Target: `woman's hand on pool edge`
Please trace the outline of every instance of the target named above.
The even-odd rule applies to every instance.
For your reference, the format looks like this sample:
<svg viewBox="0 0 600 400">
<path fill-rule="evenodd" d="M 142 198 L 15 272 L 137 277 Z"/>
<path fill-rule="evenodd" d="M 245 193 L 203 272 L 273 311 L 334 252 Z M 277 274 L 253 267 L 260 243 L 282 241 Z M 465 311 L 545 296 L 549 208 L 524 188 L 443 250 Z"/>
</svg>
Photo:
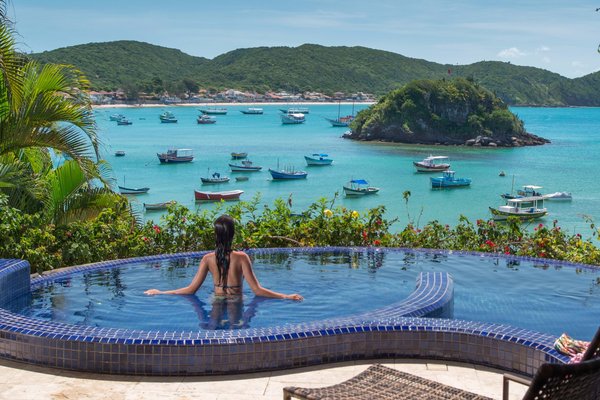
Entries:
<svg viewBox="0 0 600 400">
<path fill-rule="evenodd" d="M 305 299 L 300 294 L 294 293 L 296 294 L 285 295 L 284 299 L 285 298 L 286 299 L 298 301 L 302 301 Z"/>
<path fill-rule="evenodd" d="M 144 292 L 144 294 L 149 295 L 153 295 L 162 294 L 162 291 L 161 291 L 157 289 L 149 289 Z"/>
</svg>

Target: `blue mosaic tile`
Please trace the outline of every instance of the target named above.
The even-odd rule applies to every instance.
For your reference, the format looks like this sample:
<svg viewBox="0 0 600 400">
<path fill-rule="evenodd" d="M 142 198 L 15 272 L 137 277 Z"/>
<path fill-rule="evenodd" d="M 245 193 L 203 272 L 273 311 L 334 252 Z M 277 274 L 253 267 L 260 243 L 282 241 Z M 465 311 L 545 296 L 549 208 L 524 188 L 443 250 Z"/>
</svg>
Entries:
<svg viewBox="0 0 600 400">
<path fill-rule="evenodd" d="M 36 364 L 98 372 L 144 374 L 205 374 L 305 366 L 328 361 L 369 358 L 374 356 L 399 357 L 403 356 L 444 357 L 458 361 L 477 363 L 531 375 L 541 362 L 565 362 L 569 359 L 553 350 L 554 337 L 510 326 L 430 317 L 451 308 L 454 287 L 451 275 L 437 272 L 418 275 L 416 289 L 403 301 L 368 313 L 330 320 L 266 328 L 252 328 L 236 331 L 152 332 L 78 326 L 31 319 L 0 309 L 0 357 L 19 359 Z M 69 275 L 100 269 L 109 269 L 132 263 L 201 257 L 207 252 L 191 252 L 172 255 L 149 256 L 126 260 L 115 260 L 64 269 L 30 279 L 28 262 L 21 260 L 0 260 L 0 296 L 15 296 L 15 281 L 26 291 Z M 453 254 L 510 259 L 517 261 L 525 259 L 556 267 L 594 269 L 598 267 L 544 259 L 507 257 L 484 253 L 432 250 L 343 248 L 328 247 L 323 248 L 267 249 L 250 250 L 250 254 L 333 252 L 343 254 L 351 253 L 407 252 L 437 255 Z M 348 338 L 343 343 L 357 343 L 370 349 L 376 343 L 384 348 L 345 353 L 337 341 L 341 334 Z M 495 359 L 483 360 L 477 352 L 478 348 L 492 349 Z M 283 345 L 289 345 L 292 357 L 281 357 Z M 423 349 L 414 349 L 414 340 L 428 345 Z M 442 346 L 458 346 L 462 353 L 453 355 L 457 350 Z M 241 355 L 249 355 L 253 362 L 245 362 Z M 147 357 L 147 351 L 160 356 L 153 359 Z M 323 347 L 333 350 L 331 354 L 322 354 Z M 377 338 L 391 334 L 384 342 Z M 121 356 L 131 361 L 119 362 Z M 217 354 L 223 361 L 214 361 Z M 65 357 L 67 353 L 78 362 Z M 520 360 L 511 365 L 511 359 Z M 386 345 L 392 339 L 393 345 Z"/>
</svg>

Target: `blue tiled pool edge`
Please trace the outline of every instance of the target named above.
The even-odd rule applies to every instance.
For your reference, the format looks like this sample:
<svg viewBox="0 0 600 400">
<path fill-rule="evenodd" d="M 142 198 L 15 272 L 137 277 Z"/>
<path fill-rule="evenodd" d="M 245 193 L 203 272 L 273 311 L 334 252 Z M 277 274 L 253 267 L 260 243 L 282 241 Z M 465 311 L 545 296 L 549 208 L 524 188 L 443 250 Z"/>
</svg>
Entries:
<svg viewBox="0 0 600 400">
<path fill-rule="evenodd" d="M 248 329 L 232 331 L 171 332 L 119 330 L 77 326 L 34 320 L 0 309 L 0 357 L 45 366 L 82 371 L 117 374 L 162 375 L 192 375 L 234 373 L 291 368 L 340 361 L 379 358 L 424 358 L 473 363 L 530 375 L 544 362 L 563 362 L 567 359 L 552 348 L 555 337 L 505 325 L 419 317 L 451 312 L 452 280 L 446 273 L 421 274 L 416 290 L 404 301 L 372 312 L 349 317 L 280 327 Z M 40 284 L 61 275 L 86 270 L 108 268 L 132 262 L 159 260 L 198 256 L 204 253 L 183 253 L 173 255 L 145 257 L 135 259 L 110 261 L 71 268 L 33 279 L 32 284 Z M 285 252 L 351 251 L 354 249 L 324 248 L 303 249 L 260 249 L 254 253 Z M 30 268 L 23 261 L 15 260 L 20 265 L 0 269 L 0 289 L 6 269 L 15 277 L 15 268 Z M 355 251 L 384 251 L 360 248 Z"/>
</svg>

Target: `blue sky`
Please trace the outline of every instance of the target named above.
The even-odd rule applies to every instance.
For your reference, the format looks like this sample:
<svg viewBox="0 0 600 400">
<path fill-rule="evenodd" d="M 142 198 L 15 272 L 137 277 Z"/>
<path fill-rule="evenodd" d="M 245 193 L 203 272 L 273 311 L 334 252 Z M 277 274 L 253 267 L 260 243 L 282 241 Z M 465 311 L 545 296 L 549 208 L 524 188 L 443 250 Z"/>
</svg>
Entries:
<svg viewBox="0 0 600 400">
<path fill-rule="evenodd" d="M 137 0 L 112 0 L 92 1 L 70 0 L 9 0 L 8 15 L 15 21 L 21 48 L 26 51 L 38 52 L 77 44 L 118 40 L 136 40 L 178 49 L 188 54 L 210 58 L 238 48 L 265 46 L 297 46 L 307 42 L 330 46 L 363 46 L 390 51 L 410 57 L 451 64 L 467 64 L 483 60 L 509 61 L 515 64 L 539 67 L 570 77 L 579 77 L 600 69 L 600 55 L 597 50 L 600 39 L 600 12 L 594 12 L 600 1 L 566 0 L 562 1 L 470 0 L 439 1 L 427 0 L 386 0 L 374 1 L 338 0 L 268 1 L 264 0 L 238 1 L 175 0 L 171 1 Z"/>
</svg>

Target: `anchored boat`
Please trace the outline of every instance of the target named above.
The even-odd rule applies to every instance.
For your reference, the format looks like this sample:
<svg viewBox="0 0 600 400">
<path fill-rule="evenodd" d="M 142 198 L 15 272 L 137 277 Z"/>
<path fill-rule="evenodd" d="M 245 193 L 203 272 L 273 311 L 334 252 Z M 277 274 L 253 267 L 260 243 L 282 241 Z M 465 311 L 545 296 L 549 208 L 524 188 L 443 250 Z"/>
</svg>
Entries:
<svg viewBox="0 0 600 400">
<path fill-rule="evenodd" d="M 455 171 L 444 171 L 443 176 L 439 177 L 434 177 L 430 178 L 432 188 L 445 188 L 460 187 L 469 186 L 471 183 L 471 179 L 467 178 L 459 178 L 455 177 Z"/>
<path fill-rule="evenodd" d="M 165 153 L 157 153 L 157 157 L 158 157 L 161 163 L 176 163 L 191 162 L 194 158 L 192 149 L 170 149 Z"/>
<path fill-rule="evenodd" d="M 450 164 L 446 163 L 440 161 L 448 159 L 447 156 L 430 156 L 421 161 L 413 162 L 413 164 L 418 172 L 439 172 L 447 170 L 450 168 Z"/>
<path fill-rule="evenodd" d="M 239 200 L 239 197 L 245 192 L 241 190 L 236 190 L 215 192 L 201 191 L 195 190 L 194 192 L 196 201 L 219 201 L 223 200 L 224 201 Z"/>
<path fill-rule="evenodd" d="M 362 179 L 350 180 L 345 186 L 344 184 L 343 189 L 346 196 L 362 196 L 370 194 L 376 194 L 380 189 L 376 187 L 371 187 L 366 180 Z"/>
<path fill-rule="evenodd" d="M 494 220 L 505 220 L 510 216 L 516 217 L 523 220 L 535 219 L 543 217 L 547 214 L 547 210 L 544 206 L 544 197 L 540 196 L 534 196 L 532 197 L 524 197 L 511 199 L 507 199 L 506 205 L 500 206 L 496 208 L 490 207 L 489 208 Z"/>
<path fill-rule="evenodd" d="M 333 159 L 329 158 L 328 154 L 322 154 L 316 153 L 309 156 L 304 156 L 305 159 L 308 166 L 320 166 L 331 165 L 333 161 Z"/>
</svg>

